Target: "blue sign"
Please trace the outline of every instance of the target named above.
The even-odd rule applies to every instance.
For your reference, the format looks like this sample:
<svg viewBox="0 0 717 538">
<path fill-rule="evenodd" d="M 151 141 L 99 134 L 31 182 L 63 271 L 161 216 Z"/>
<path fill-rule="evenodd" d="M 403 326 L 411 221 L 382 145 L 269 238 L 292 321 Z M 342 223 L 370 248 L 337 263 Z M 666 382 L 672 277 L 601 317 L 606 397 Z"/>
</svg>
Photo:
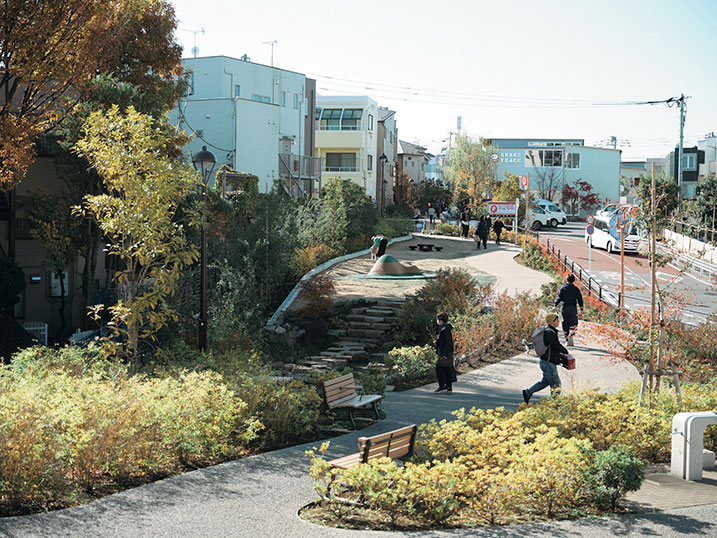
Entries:
<svg viewBox="0 0 717 538">
<path fill-rule="evenodd" d="M 609 226 L 615 228 L 613 227 L 617 227 L 618 223 L 619 216 L 616 214 L 612 216 L 609 222 Z"/>
<path fill-rule="evenodd" d="M 592 235 L 594 232 L 594 226 L 592 225 L 588 225 L 586 229 L 586 233 L 589 235 Z"/>
</svg>

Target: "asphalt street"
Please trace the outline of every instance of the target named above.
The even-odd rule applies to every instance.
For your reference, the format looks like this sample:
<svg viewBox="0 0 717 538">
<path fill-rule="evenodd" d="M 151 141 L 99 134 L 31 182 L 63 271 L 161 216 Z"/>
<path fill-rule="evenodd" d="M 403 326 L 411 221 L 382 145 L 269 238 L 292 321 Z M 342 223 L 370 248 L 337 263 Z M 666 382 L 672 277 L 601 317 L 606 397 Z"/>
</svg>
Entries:
<svg viewBox="0 0 717 538">
<path fill-rule="evenodd" d="M 562 255 L 566 255 L 591 273 L 599 283 L 616 297 L 620 289 L 620 253 L 610 254 L 599 248 L 588 249 L 584 239 L 585 223 L 578 222 L 552 228 L 544 228 L 540 230 L 540 241 L 545 244 L 549 240 Z M 672 266 L 668 265 L 657 269 L 657 277 L 660 288 L 664 294 L 668 294 L 681 304 L 680 314 L 684 322 L 691 325 L 698 325 L 706 320 L 709 315 L 717 313 L 717 288 L 708 281 Z M 625 254 L 625 305 L 632 309 L 650 308 L 650 268 L 648 258 L 643 254 Z"/>
</svg>

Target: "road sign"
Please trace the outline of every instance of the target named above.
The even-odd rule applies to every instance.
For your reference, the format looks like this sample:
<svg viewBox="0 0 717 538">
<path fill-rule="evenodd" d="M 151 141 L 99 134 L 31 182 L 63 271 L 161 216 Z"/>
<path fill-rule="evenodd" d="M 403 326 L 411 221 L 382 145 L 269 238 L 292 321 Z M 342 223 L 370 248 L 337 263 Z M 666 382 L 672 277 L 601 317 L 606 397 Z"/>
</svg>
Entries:
<svg viewBox="0 0 717 538">
<path fill-rule="evenodd" d="M 528 177 L 527 175 L 524 175 L 520 176 L 520 185 L 521 189 L 527 190 L 528 186 Z"/>
<path fill-rule="evenodd" d="M 491 155 L 491 159 L 493 163 L 497 163 L 499 159 L 499 154 L 497 153 L 492 153 Z"/>
<path fill-rule="evenodd" d="M 595 220 L 594 216 L 593 215 L 589 215 L 586 217 L 586 221 L 588 225 L 593 225 Z"/>
<path fill-rule="evenodd" d="M 491 216 L 515 216 L 517 206 L 516 202 L 508 201 L 494 201 L 488 203 L 487 206 L 488 214 Z"/>
<path fill-rule="evenodd" d="M 591 224 L 589 224 L 586 229 L 586 233 L 589 235 L 592 235 L 594 232 L 594 226 Z"/>
</svg>

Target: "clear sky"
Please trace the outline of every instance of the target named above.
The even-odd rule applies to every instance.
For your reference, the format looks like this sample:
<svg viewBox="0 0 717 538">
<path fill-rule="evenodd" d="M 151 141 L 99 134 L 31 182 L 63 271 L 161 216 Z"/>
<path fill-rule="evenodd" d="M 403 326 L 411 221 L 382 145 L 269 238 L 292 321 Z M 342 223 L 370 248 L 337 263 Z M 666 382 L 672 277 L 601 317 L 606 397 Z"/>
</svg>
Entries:
<svg viewBox="0 0 717 538">
<path fill-rule="evenodd" d="M 238 57 L 246 53 L 253 62 L 271 64 L 271 46 L 263 43 L 275 40 L 274 65 L 316 78 L 320 95 L 369 95 L 381 105 L 396 110 L 400 138 L 438 150 L 450 132 L 456 130 L 456 116 L 461 115 L 463 132 L 473 136 L 512 138 L 582 138 L 592 146 L 616 136 L 625 160 L 665 156 L 679 140 L 679 111 L 666 105 L 620 106 L 594 104 L 660 100 L 688 94 L 684 144 L 691 146 L 717 127 L 717 0 L 493 0 L 408 0 L 310 0 L 261 2 L 209 0 L 173 0 L 180 25 L 177 38 L 190 58 L 195 35 L 192 30 L 204 29 L 205 34 L 195 34 L 200 56 L 223 55 Z"/>
</svg>

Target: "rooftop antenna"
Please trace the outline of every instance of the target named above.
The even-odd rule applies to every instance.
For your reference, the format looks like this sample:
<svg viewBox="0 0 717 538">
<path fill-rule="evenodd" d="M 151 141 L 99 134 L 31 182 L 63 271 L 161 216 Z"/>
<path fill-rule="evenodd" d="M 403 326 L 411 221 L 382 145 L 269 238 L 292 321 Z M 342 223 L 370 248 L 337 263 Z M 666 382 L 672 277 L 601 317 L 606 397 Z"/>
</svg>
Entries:
<svg viewBox="0 0 717 538">
<path fill-rule="evenodd" d="M 271 65 L 273 68 L 274 64 L 274 47 L 276 43 L 277 45 L 278 40 L 274 40 L 270 41 L 264 42 L 262 44 L 272 45 L 271 46 Z"/>
<path fill-rule="evenodd" d="M 197 34 L 205 35 L 205 31 L 203 27 L 198 30 L 194 29 L 184 29 L 183 31 L 189 32 L 194 34 L 194 44 L 191 50 L 192 55 L 196 58 L 197 57 L 199 52 L 199 48 L 197 46 Z"/>
</svg>

